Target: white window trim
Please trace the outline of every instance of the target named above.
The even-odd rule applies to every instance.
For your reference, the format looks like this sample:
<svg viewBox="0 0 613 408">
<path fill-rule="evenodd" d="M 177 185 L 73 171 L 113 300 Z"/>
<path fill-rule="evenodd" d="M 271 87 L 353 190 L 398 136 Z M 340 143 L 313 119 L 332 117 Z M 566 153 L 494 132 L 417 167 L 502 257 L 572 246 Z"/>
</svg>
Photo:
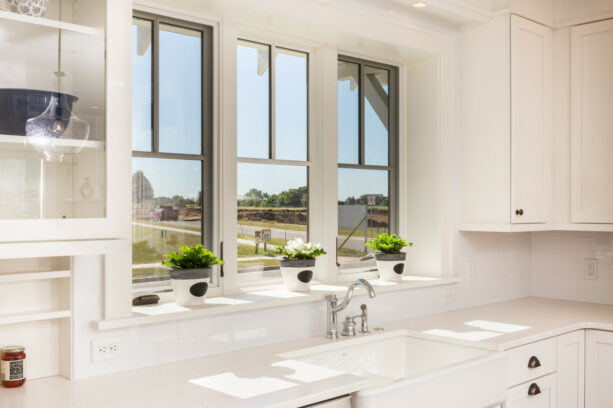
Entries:
<svg viewBox="0 0 613 408">
<path fill-rule="evenodd" d="M 238 39 L 309 53 L 308 79 L 309 83 L 309 157 L 307 162 L 309 166 L 309 240 L 321 243 L 329 253 L 318 260 L 316 268 L 316 280 L 327 283 L 348 282 L 358 278 L 375 279 L 379 276 L 376 271 L 364 271 L 352 273 L 339 273 L 335 255 L 338 230 L 337 210 L 338 166 L 337 125 L 337 70 L 338 56 L 343 55 L 360 58 L 398 67 L 398 81 L 399 113 L 404 107 L 402 101 L 405 96 L 404 83 L 404 65 L 396 61 L 364 55 L 350 50 L 341 50 L 328 44 L 314 43 L 261 30 L 224 23 L 223 32 L 223 110 L 225 114 L 222 121 L 223 135 L 222 181 L 224 206 L 221 224 L 235 226 L 237 221 L 236 188 L 237 179 L 236 86 L 236 48 Z M 225 274 L 222 283 L 224 296 L 236 294 L 243 288 L 258 287 L 279 284 L 280 279 L 271 279 L 240 283 L 237 276 L 236 235 L 234 228 L 227 228 L 223 231 Z M 398 114 L 398 198 L 406 194 L 403 185 L 405 168 L 401 166 L 404 148 L 403 137 L 405 129 L 403 115 Z M 398 208 L 398 231 L 402 234 L 402 210 Z"/>
<path fill-rule="evenodd" d="M 277 285 L 282 281 L 278 278 L 239 282 L 238 275 L 237 240 L 236 234 L 237 214 L 236 192 L 237 188 L 237 163 L 242 162 L 250 162 L 248 158 L 237 159 L 237 148 L 236 101 L 237 90 L 236 77 L 236 48 L 239 39 L 269 45 L 271 49 L 271 61 L 275 56 L 277 47 L 303 52 L 308 54 L 308 130 L 308 148 L 309 156 L 306 161 L 297 161 L 269 160 L 270 164 L 280 164 L 303 165 L 307 167 L 309 184 L 309 213 L 308 222 L 309 240 L 321 242 L 321 236 L 314 230 L 315 224 L 314 220 L 319 218 L 321 212 L 316 205 L 314 185 L 318 185 L 316 168 L 320 160 L 319 155 L 316 151 L 315 132 L 316 121 L 313 112 L 315 108 L 314 78 L 317 44 L 248 27 L 238 27 L 226 22 L 223 28 L 223 74 L 222 83 L 223 95 L 222 99 L 224 115 L 222 119 L 222 166 L 221 170 L 222 200 L 224 205 L 221 209 L 221 225 L 232 226 L 221 233 L 224 246 L 225 273 L 222 282 L 224 296 L 236 294 L 240 288 L 259 287 L 263 285 Z M 259 163 L 267 160 L 252 160 Z M 271 75 L 271 81 L 275 80 Z M 276 125 L 271 122 L 270 126 Z"/>
<path fill-rule="evenodd" d="M 406 197 L 404 154 L 406 131 L 404 115 L 406 91 L 405 80 L 405 64 L 375 55 L 368 55 L 348 49 L 340 49 L 330 44 L 323 44 L 247 26 L 239 26 L 228 20 L 221 24 L 221 19 L 186 15 L 176 9 L 149 5 L 145 1 L 134 4 L 134 9 L 213 26 L 214 125 L 213 130 L 214 138 L 213 147 L 214 155 L 219 159 L 213 170 L 214 179 L 213 238 L 215 248 L 219 248 L 220 241 L 224 243 L 224 276 L 219 287 L 211 288 L 209 297 L 228 296 L 265 285 L 274 286 L 280 284 L 280 278 L 240 283 L 237 278 L 238 259 L 236 255 L 237 241 L 235 227 L 237 220 L 236 190 L 237 186 L 236 74 L 236 48 L 238 39 L 242 39 L 308 53 L 309 141 L 308 171 L 309 179 L 309 237 L 311 241 L 320 242 L 330 253 L 317 261 L 316 280 L 326 283 L 344 283 L 359 278 L 374 280 L 379 276 L 376 271 L 339 273 L 335 253 L 338 230 L 337 209 L 338 169 L 337 110 L 329 107 L 337 107 L 337 64 L 339 55 L 343 55 L 368 60 L 398 67 L 398 188 L 397 192 L 399 203 Z M 404 219 L 405 215 L 400 206 L 397 212 L 398 233 L 402 235 L 406 231 Z M 232 228 L 220 228 L 229 224 Z"/>
<path fill-rule="evenodd" d="M 140 0 L 132 4 L 132 10 L 159 15 L 189 22 L 205 25 L 212 28 L 212 75 L 213 79 L 212 92 L 212 114 L 213 124 L 212 135 L 213 139 L 211 157 L 221 158 L 221 145 L 220 141 L 221 103 L 221 57 L 222 45 L 220 29 L 222 19 L 202 14 L 187 14 L 181 9 Z M 213 193 L 212 202 L 213 202 L 211 247 L 214 252 L 220 248 L 221 236 L 220 210 L 222 201 L 220 200 L 221 192 L 220 160 L 216 160 L 212 167 L 213 177 Z M 171 289 L 170 279 L 154 284 L 148 284 L 132 283 L 132 296 L 134 297 L 141 293 L 163 292 Z M 209 287 L 206 297 L 217 297 L 223 295 L 223 280 L 220 276 L 218 285 Z M 132 150 L 130 142 L 130 157 L 132 157 Z M 130 264 L 130 272 L 132 269 Z"/>
</svg>

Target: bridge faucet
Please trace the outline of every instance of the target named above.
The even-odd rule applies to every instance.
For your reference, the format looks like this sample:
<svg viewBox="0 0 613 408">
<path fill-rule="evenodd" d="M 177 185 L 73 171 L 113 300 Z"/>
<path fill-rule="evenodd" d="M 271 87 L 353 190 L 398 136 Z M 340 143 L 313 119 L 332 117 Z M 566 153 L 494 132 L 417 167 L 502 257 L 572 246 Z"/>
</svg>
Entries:
<svg viewBox="0 0 613 408">
<path fill-rule="evenodd" d="M 337 313 L 345 309 L 349 304 L 352 298 L 354 289 L 359 286 L 364 287 L 367 291 L 370 298 L 374 298 L 376 295 L 372 286 L 364 279 L 357 279 L 350 284 L 343 300 L 339 305 L 336 294 L 328 295 L 325 298 L 327 306 L 327 333 L 326 337 L 329 339 L 334 339 L 338 338 L 337 321 Z"/>
</svg>

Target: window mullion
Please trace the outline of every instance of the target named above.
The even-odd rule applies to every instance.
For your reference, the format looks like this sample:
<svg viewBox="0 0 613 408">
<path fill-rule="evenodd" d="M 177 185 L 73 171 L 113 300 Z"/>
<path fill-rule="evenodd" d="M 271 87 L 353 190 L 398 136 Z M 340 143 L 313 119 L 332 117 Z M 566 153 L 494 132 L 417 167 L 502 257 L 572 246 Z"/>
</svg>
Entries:
<svg viewBox="0 0 613 408">
<path fill-rule="evenodd" d="M 159 19 L 153 19 L 152 42 L 153 49 L 152 60 L 152 72 L 153 86 L 152 111 L 153 109 L 152 122 L 153 127 L 152 136 L 153 137 L 152 144 L 152 152 L 159 152 L 159 40 Z"/>
<path fill-rule="evenodd" d="M 365 162 L 365 131 L 364 122 L 365 124 L 364 115 L 365 110 L 364 107 L 364 86 L 365 82 L 364 67 L 362 64 L 359 64 L 359 82 L 358 86 L 359 100 L 359 141 L 359 152 L 358 163 L 364 166 Z"/>
<path fill-rule="evenodd" d="M 275 66 L 276 46 L 273 44 L 270 45 L 269 60 L 269 119 L 269 155 L 270 159 L 275 160 L 276 158 L 276 96 Z"/>
</svg>

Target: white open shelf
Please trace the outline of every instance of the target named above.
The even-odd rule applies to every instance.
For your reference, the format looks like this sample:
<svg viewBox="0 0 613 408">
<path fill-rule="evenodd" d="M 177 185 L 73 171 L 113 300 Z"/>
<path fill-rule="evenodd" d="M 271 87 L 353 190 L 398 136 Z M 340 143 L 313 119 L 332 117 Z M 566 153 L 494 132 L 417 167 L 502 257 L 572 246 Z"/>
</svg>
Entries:
<svg viewBox="0 0 613 408">
<path fill-rule="evenodd" d="M 73 147 L 77 148 L 81 146 L 85 149 L 104 149 L 104 142 L 100 141 L 94 141 L 90 140 L 83 142 L 79 140 L 69 139 L 55 139 L 54 143 L 58 146 L 69 147 Z M 22 136 L 8 135 L 0 134 L 0 147 L 14 147 L 25 146 L 26 137 Z"/>
<path fill-rule="evenodd" d="M 97 36 L 103 36 L 105 32 L 101 29 L 70 23 L 53 20 L 39 17 L 35 17 L 11 12 L 9 11 L 0 10 L 0 20 L 3 24 L 11 21 L 20 23 L 24 23 L 56 29 L 60 28 L 67 31 Z"/>
<path fill-rule="evenodd" d="M 71 317 L 71 309 L 65 310 L 50 310 L 40 311 L 24 312 L 4 314 L 0 314 L 0 325 L 4 325 L 37 321 L 58 319 Z"/>
<path fill-rule="evenodd" d="M 4 273 L 0 274 L 0 283 L 13 282 L 18 282 L 39 280 L 68 278 L 72 275 L 70 270 L 58 270 L 56 271 L 26 272 L 12 273 Z"/>
</svg>

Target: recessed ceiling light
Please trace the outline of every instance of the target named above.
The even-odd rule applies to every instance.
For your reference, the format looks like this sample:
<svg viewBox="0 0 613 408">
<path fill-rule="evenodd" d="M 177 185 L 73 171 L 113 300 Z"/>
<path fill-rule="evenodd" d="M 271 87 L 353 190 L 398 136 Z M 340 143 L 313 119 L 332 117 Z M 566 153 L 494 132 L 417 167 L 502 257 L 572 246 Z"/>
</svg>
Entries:
<svg viewBox="0 0 613 408">
<path fill-rule="evenodd" d="M 416 2 L 411 5 L 415 8 L 425 8 L 427 5 L 425 3 L 421 2 Z"/>
</svg>

